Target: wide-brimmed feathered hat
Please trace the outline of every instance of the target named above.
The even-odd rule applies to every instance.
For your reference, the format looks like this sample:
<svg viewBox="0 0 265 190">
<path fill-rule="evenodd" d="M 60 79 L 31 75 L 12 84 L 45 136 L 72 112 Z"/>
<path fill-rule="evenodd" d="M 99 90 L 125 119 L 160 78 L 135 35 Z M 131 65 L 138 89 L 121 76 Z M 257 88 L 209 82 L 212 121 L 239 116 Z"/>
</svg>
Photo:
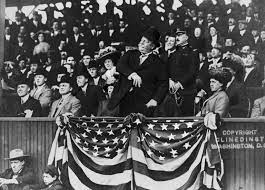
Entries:
<svg viewBox="0 0 265 190">
<path fill-rule="evenodd" d="M 232 79 L 232 75 L 230 71 L 229 70 L 229 69 L 221 67 L 222 68 L 213 68 L 209 70 L 210 78 L 214 79 L 218 81 L 224 85 L 225 86 L 226 86 L 228 82 Z"/>
<path fill-rule="evenodd" d="M 116 65 L 121 55 L 121 52 L 117 51 L 117 49 L 113 47 L 109 46 L 103 49 L 99 52 L 99 58 L 97 59 L 98 63 L 102 66 L 105 60 L 107 59 L 111 59 L 115 65 Z"/>
</svg>

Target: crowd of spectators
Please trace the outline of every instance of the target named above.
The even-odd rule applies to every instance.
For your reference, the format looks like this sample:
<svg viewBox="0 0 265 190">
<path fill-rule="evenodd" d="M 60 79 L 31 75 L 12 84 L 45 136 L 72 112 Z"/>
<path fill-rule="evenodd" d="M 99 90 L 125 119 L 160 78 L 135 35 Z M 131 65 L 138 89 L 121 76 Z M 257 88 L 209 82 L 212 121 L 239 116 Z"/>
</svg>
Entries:
<svg viewBox="0 0 265 190">
<path fill-rule="evenodd" d="M 169 93 L 173 88 L 177 107 L 189 100 L 187 106 L 192 102 L 193 113 L 185 114 L 180 110 L 168 111 L 160 106 L 167 106 L 168 95 L 164 95 L 156 110 L 152 116 L 190 116 L 198 114 L 205 103 L 213 94 L 210 84 L 214 78 L 209 70 L 224 68 L 230 72 L 229 81 L 221 82 L 229 99 L 229 113 L 225 116 L 240 117 L 255 117 L 265 115 L 265 98 L 255 101 L 251 115 L 251 102 L 245 89 L 249 87 L 260 87 L 264 86 L 265 30 L 265 22 L 262 9 L 253 2 L 247 7 L 235 2 L 227 5 L 222 1 L 205 1 L 198 6 L 192 1 L 182 1 L 182 6 L 176 10 L 172 9 L 173 1 L 164 0 L 159 4 L 154 1 L 149 1 L 145 4 L 140 1 L 133 5 L 124 2 L 119 7 L 111 0 L 107 4 L 105 13 L 100 15 L 98 2 L 94 0 L 84 5 L 80 2 L 73 0 L 71 8 L 65 7 L 59 11 L 55 5 L 50 5 L 44 10 L 47 15 L 47 23 L 42 23 L 38 10 L 33 11 L 31 20 L 22 11 L 17 11 L 14 22 L 5 22 L 4 65 L 1 72 L 3 93 L 3 101 L 1 107 L 1 116 L 21 116 L 25 117 L 42 116 L 56 117 L 63 113 L 69 112 L 76 116 L 121 116 L 119 105 L 112 109 L 107 106 L 112 96 L 113 89 L 119 88 L 119 81 L 123 73 L 118 72 L 116 67 L 126 52 L 136 49 L 144 31 L 152 25 L 160 32 L 159 44 L 155 46 L 152 53 L 158 56 L 166 66 L 168 71 Z M 174 53 L 179 51 L 185 56 L 187 50 L 180 50 L 177 42 L 184 31 L 189 49 L 195 59 L 197 69 L 194 75 L 196 79 L 196 95 L 188 97 L 185 93 L 186 88 L 182 83 L 178 83 L 179 87 L 175 88 L 171 74 L 174 69 L 169 66 L 169 61 Z M 55 20 L 53 14 L 55 10 L 62 12 L 63 17 Z M 123 12 L 122 17 L 114 13 L 115 6 Z M 150 8 L 150 14 L 146 14 L 142 8 L 146 5 Z M 158 12 L 156 6 L 162 6 L 166 12 Z"/>
</svg>

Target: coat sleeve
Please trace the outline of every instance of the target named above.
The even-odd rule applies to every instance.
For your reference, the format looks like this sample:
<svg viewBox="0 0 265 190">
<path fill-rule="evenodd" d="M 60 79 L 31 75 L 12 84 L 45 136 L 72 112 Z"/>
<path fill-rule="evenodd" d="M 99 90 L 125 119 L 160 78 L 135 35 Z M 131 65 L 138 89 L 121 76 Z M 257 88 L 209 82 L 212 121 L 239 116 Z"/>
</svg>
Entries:
<svg viewBox="0 0 265 190">
<path fill-rule="evenodd" d="M 51 89 L 47 89 L 49 90 L 44 91 L 39 99 L 40 103 L 42 108 L 45 108 L 50 106 L 52 96 L 52 92 Z"/>
<path fill-rule="evenodd" d="M 217 99 L 214 112 L 219 114 L 221 118 L 222 117 L 226 117 L 228 113 L 229 107 L 229 100 L 228 96 L 224 95 L 221 96 L 217 98 L 219 99 Z"/>
<path fill-rule="evenodd" d="M 258 99 L 254 101 L 254 103 L 251 114 L 251 118 L 253 118 L 257 117 L 262 116 L 261 113 L 260 100 Z"/>
<path fill-rule="evenodd" d="M 117 65 L 117 71 L 122 74 L 126 76 L 127 78 L 132 72 L 133 74 L 134 70 L 129 64 L 129 62 L 130 52 L 128 52 L 124 54 L 120 59 Z"/>
<path fill-rule="evenodd" d="M 79 116 L 81 108 L 81 106 L 80 101 L 76 98 L 74 98 L 72 102 L 71 110 L 71 114 L 72 112 L 74 116 Z"/>
<path fill-rule="evenodd" d="M 28 168 L 28 169 L 25 170 L 22 175 L 17 177 L 16 179 L 20 185 L 22 183 L 25 184 L 33 184 L 35 181 L 35 176 L 33 170 Z"/>
</svg>

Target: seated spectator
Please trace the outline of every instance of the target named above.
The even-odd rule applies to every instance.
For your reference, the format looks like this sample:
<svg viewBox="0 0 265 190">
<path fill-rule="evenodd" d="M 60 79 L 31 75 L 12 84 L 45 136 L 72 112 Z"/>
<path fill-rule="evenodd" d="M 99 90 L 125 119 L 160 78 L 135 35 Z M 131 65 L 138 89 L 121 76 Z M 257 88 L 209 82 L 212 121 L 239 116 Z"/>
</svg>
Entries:
<svg viewBox="0 0 265 190">
<path fill-rule="evenodd" d="M 116 70 L 116 65 L 120 57 L 120 53 L 114 48 L 112 47 L 108 47 L 103 50 L 105 51 L 102 51 L 98 60 L 99 62 L 103 63 L 105 71 L 105 72 L 102 76 L 103 79 L 107 81 L 106 82 L 107 84 L 111 84 L 117 81 L 117 75 L 119 75 L 119 74 Z"/>
<path fill-rule="evenodd" d="M 87 71 L 85 70 L 86 71 L 81 71 L 77 73 L 76 77 L 76 81 L 78 86 L 78 90 L 76 96 L 80 101 L 81 105 L 81 115 L 84 116 L 90 117 L 91 115 L 96 116 L 98 111 L 99 105 L 105 98 L 106 100 L 104 93 L 103 94 L 103 90 L 100 86 L 94 85 L 89 85 L 88 83 L 88 79 L 89 75 Z"/>
<path fill-rule="evenodd" d="M 34 58 L 30 61 L 29 71 L 27 73 L 27 77 L 30 81 L 31 84 L 35 83 L 34 82 L 34 80 L 35 74 L 39 67 L 40 69 L 42 66 L 38 59 Z"/>
<path fill-rule="evenodd" d="M 3 90 L 5 90 L 11 92 L 15 92 L 16 90 L 15 91 L 18 82 L 20 79 L 20 73 L 16 67 L 15 69 L 15 63 L 10 61 L 5 61 L 1 72 L 2 80 L 1 78 L 1 83 Z"/>
<path fill-rule="evenodd" d="M 246 87 L 261 87 L 262 81 L 263 79 L 261 75 L 259 70 L 257 68 L 255 64 L 255 56 L 252 54 L 245 54 L 243 58 L 244 68 L 245 72 L 244 73 L 244 83 Z"/>
<path fill-rule="evenodd" d="M 28 69 L 28 62 L 29 58 L 22 54 L 17 56 L 18 65 L 18 69 L 20 72 L 20 79 L 22 79 L 22 80 L 27 78 L 27 74 L 29 70 Z"/>
<path fill-rule="evenodd" d="M 209 60 L 209 69 L 213 68 L 217 68 L 222 67 L 222 49 L 221 51 L 222 47 L 221 46 L 217 44 L 217 45 L 212 48 L 211 53 L 212 58 L 210 62 Z"/>
<path fill-rule="evenodd" d="M 50 88 L 48 87 L 47 82 L 47 72 L 45 69 L 41 68 L 40 68 L 36 71 L 34 79 L 34 87 L 31 91 L 30 93 L 31 97 L 32 97 L 40 102 L 42 109 L 42 116 L 48 116 L 50 105 L 51 104 L 52 92 Z"/>
<path fill-rule="evenodd" d="M 0 173 L 0 185 L 1 183 L 0 189 L 7 190 L 21 190 L 25 188 L 25 186 L 32 184 L 35 182 L 35 176 L 32 169 L 28 166 L 29 164 L 27 163 L 29 155 L 25 155 L 22 149 L 14 149 L 10 151 L 9 158 L 5 159 L 10 161 L 10 168 L 6 170 L 2 173 Z"/>
<path fill-rule="evenodd" d="M 227 83 L 231 80 L 231 73 L 226 69 L 221 68 L 217 68 L 215 69 L 211 69 L 210 72 L 210 86 L 211 90 L 213 93 L 209 98 L 204 101 L 201 111 L 196 115 L 199 116 L 205 116 L 207 113 L 212 112 L 217 113 L 222 117 L 227 117 L 229 112 L 229 99 L 225 91 Z"/>
<path fill-rule="evenodd" d="M 90 76 L 89 85 L 97 85 L 101 87 L 104 87 L 106 83 L 106 82 L 99 74 L 99 65 L 97 61 L 93 60 L 91 62 L 90 60 L 89 66 L 87 68 L 88 72 Z"/>
<path fill-rule="evenodd" d="M 33 51 L 33 55 L 35 55 L 43 53 L 48 53 L 49 49 L 50 51 L 50 47 L 49 42 L 48 44 L 45 40 L 45 34 L 42 32 L 41 31 L 38 35 L 38 41 L 39 43 L 35 46 Z"/>
<path fill-rule="evenodd" d="M 62 183 L 58 180 L 59 175 L 58 171 L 56 167 L 52 165 L 48 165 L 45 169 L 43 173 L 42 179 L 43 177 L 43 183 L 38 185 L 30 185 L 28 189 L 25 190 L 65 190 L 65 189 Z"/>
<path fill-rule="evenodd" d="M 219 35 L 221 34 L 219 34 L 215 25 L 211 25 L 209 28 L 209 33 L 210 35 L 208 40 L 207 41 L 207 45 L 208 47 L 212 47 L 212 48 L 217 46 L 218 45 L 223 45 L 224 43 L 224 38 Z"/>
<path fill-rule="evenodd" d="M 52 100 L 58 100 L 61 96 L 59 92 L 59 85 L 61 81 L 61 78 L 66 75 L 68 75 L 67 69 L 63 66 L 60 66 L 56 71 L 56 81 L 52 86 L 51 88 L 52 92 Z"/>
<path fill-rule="evenodd" d="M 224 62 L 224 67 L 226 67 L 231 72 L 232 76 L 231 80 L 229 81 L 227 85 L 226 92 L 229 98 L 229 114 L 233 117 L 240 117 L 245 118 L 243 117 L 248 117 L 249 112 L 250 104 L 249 100 L 247 96 L 246 88 L 241 79 L 242 77 L 243 67 L 240 62 L 229 60 L 228 60 Z"/>
<path fill-rule="evenodd" d="M 75 116 L 79 116 L 80 111 L 81 107 L 80 101 L 74 96 L 71 93 L 73 89 L 72 84 L 72 79 L 68 76 L 63 76 L 60 82 L 59 83 L 59 92 L 62 97 L 60 99 L 53 102 L 48 117 L 56 117 L 60 115 L 61 114 L 67 113 L 71 113 Z"/>
<path fill-rule="evenodd" d="M 265 115 L 265 96 L 264 96 L 260 98 L 259 98 L 254 101 L 254 104 L 252 108 L 251 114 L 251 118 L 262 117 L 264 117 Z"/>
<path fill-rule="evenodd" d="M 16 113 L 12 116 L 27 117 L 40 117 L 41 115 L 41 106 L 39 101 L 35 99 L 30 96 L 31 85 L 29 80 L 27 79 L 19 81 L 19 82 L 17 86 L 17 93 L 19 97 L 19 99 L 14 103 L 15 107 L 15 111 Z"/>
</svg>

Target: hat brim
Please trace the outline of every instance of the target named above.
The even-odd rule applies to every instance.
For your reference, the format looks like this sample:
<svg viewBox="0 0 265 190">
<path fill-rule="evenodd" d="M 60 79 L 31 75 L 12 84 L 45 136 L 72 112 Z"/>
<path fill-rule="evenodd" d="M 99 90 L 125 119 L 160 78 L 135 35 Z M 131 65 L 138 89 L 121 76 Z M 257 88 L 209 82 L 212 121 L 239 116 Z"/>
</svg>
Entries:
<svg viewBox="0 0 265 190">
<path fill-rule="evenodd" d="M 119 60 L 119 59 L 121 55 L 122 54 L 118 51 L 114 51 L 116 52 L 111 52 L 107 53 L 99 58 L 98 59 L 97 61 L 101 64 L 99 65 L 103 65 L 105 60 L 107 59 L 111 59 L 114 63 L 114 65 L 116 65 L 118 60 Z"/>
<path fill-rule="evenodd" d="M 29 157 L 31 155 L 22 155 L 24 156 L 20 156 L 9 158 L 4 158 L 4 160 L 15 160 L 16 159 Z"/>
</svg>

